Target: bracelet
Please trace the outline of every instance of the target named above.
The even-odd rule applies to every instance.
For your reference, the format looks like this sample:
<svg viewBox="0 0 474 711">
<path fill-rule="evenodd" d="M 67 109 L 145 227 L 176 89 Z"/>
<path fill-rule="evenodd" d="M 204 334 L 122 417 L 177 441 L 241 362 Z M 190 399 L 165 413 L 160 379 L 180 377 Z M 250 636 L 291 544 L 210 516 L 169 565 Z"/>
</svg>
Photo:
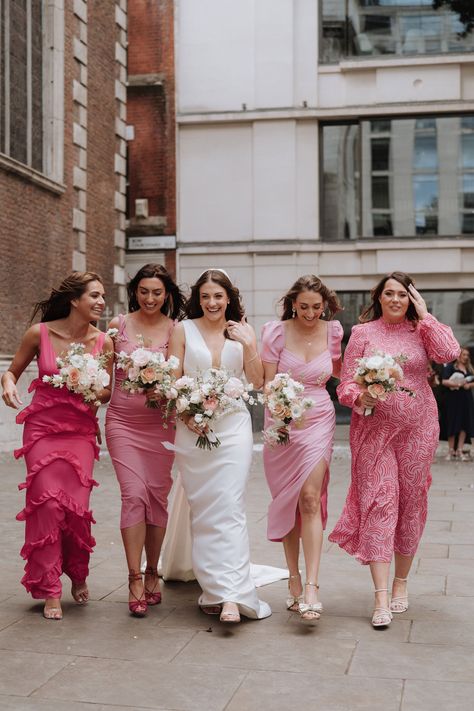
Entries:
<svg viewBox="0 0 474 711">
<path fill-rule="evenodd" d="M 253 361 L 254 360 L 259 357 L 259 355 L 257 352 L 253 357 L 246 361 L 245 362 L 246 365 Z"/>
</svg>

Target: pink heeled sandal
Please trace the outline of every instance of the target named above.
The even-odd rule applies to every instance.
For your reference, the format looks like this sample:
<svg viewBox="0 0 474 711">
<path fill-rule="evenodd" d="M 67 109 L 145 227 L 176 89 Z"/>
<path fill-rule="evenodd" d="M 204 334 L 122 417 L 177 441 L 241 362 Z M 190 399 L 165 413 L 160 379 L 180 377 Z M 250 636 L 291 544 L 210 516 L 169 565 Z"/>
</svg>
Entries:
<svg viewBox="0 0 474 711">
<path fill-rule="evenodd" d="M 131 588 L 131 583 L 138 580 L 142 580 L 142 575 L 140 572 L 130 571 L 128 576 L 129 586 L 128 585 L 129 592 L 135 599 L 128 603 L 129 610 L 132 615 L 136 617 L 145 617 L 147 613 L 147 602 L 144 596 L 144 591 L 141 596 L 137 597 Z"/>
<path fill-rule="evenodd" d="M 145 585 L 144 589 L 145 593 L 145 600 L 149 606 L 153 606 L 162 603 L 162 595 L 160 590 L 160 586 L 158 572 L 157 570 L 150 567 L 145 568 L 145 581 L 147 576 L 153 577 L 154 583 L 152 590 L 149 590 Z"/>
</svg>

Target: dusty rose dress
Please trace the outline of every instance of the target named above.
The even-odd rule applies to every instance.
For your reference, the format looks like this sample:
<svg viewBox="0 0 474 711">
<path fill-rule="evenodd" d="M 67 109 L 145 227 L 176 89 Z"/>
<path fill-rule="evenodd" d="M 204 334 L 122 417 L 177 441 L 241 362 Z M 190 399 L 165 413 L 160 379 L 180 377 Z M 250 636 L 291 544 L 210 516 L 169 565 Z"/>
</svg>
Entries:
<svg viewBox="0 0 474 711">
<path fill-rule="evenodd" d="M 175 434 L 174 425 L 170 422 L 168 428 L 164 428 L 162 415 L 160 409 L 153 409 L 145 407 L 145 395 L 127 393 L 120 387 L 125 375 L 123 370 L 116 368 L 113 394 L 107 412 L 105 429 L 107 444 L 120 486 L 122 505 L 120 528 L 127 528 L 142 522 L 165 528 L 168 520 L 168 497 L 172 484 L 171 471 L 174 454 L 163 447 L 163 441 L 173 442 Z M 140 345 L 130 337 L 127 331 L 125 316 L 119 315 L 119 332 L 115 340 L 115 350 L 130 353 Z M 163 353 L 166 357 L 169 337 L 175 324 L 172 324 L 166 342 L 152 350 Z"/>
<path fill-rule="evenodd" d="M 327 465 L 321 496 L 321 515 L 324 528 L 327 521 L 327 491 L 335 425 L 335 410 L 325 386 L 333 371 L 333 361 L 340 359 L 343 330 L 339 321 L 328 321 L 328 348 L 308 363 L 285 348 L 285 325 L 281 320 L 265 324 L 262 331 L 262 347 L 261 356 L 263 361 L 277 364 L 277 372 L 289 372 L 291 377 L 303 383 L 305 387 L 304 395 L 316 401 L 314 407 L 306 411 L 304 427 L 300 429 L 290 426 L 290 441 L 289 445 L 264 446 L 263 454 L 265 474 L 273 499 L 269 507 L 267 534 L 270 541 L 281 541 L 299 521 L 298 499 L 304 483 L 317 464 L 324 459 Z M 264 419 L 266 428 L 272 422 L 267 412 Z"/>
<path fill-rule="evenodd" d="M 432 315 L 428 315 L 415 326 L 407 320 L 399 324 L 390 324 L 381 319 L 353 327 L 352 334 L 345 352 L 342 378 L 337 390 L 340 403 L 353 408 L 350 433 L 352 460 L 351 482 L 344 509 L 329 539 L 338 544 L 362 563 L 391 561 L 394 551 L 407 556 L 415 555 L 425 524 L 427 513 L 427 494 L 431 481 L 430 467 L 438 441 L 439 429 L 436 403 L 427 379 L 428 361 L 445 362 L 457 358 L 460 348 L 449 327 L 438 322 Z M 391 393 L 385 402 L 378 402 L 371 416 L 364 416 L 363 410 L 354 407 L 361 390 L 353 379 L 359 357 L 372 355 L 376 350 L 393 355 L 404 354 L 409 358 L 404 367 L 404 385 L 417 393 L 413 399 L 405 392 Z"/>
<path fill-rule="evenodd" d="M 94 458 L 98 458 L 98 448 L 96 444 L 97 419 L 91 408 L 77 395 L 64 388 L 58 389 L 42 382 L 42 376 L 57 373 L 56 360 L 47 325 L 40 323 L 40 352 L 38 360 L 39 377 L 30 385 L 30 391 L 35 390 L 31 404 L 18 414 L 16 422 L 24 425 L 23 447 L 15 452 L 16 459 L 24 454 L 28 472 L 26 481 L 18 486 L 26 491 L 26 506 L 16 517 L 25 522 L 25 544 L 20 553 L 27 560 L 22 585 L 37 599 L 60 598 L 62 590 L 60 575 L 65 572 L 75 584 L 86 580 L 89 570 L 89 557 L 95 542 L 91 534 L 91 523 L 95 523 L 89 508 L 89 500 L 92 487 L 97 484 L 92 477 Z M 99 334 L 93 352 L 99 353 L 103 346 L 105 335 Z"/>
</svg>

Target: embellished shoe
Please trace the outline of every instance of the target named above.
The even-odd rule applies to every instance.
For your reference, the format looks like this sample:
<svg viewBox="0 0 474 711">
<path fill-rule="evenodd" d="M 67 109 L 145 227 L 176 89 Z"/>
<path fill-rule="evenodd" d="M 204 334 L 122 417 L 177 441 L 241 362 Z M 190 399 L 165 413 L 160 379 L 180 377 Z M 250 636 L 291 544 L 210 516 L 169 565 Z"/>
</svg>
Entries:
<svg viewBox="0 0 474 711">
<path fill-rule="evenodd" d="M 240 614 L 237 607 L 237 611 L 229 611 L 225 609 L 226 603 L 223 603 L 222 611 L 219 618 L 221 622 L 231 624 L 235 624 L 240 623 L 241 619 Z"/>
<path fill-rule="evenodd" d="M 392 618 L 392 613 L 390 609 L 386 607 L 378 606 L 374 608 L 372 619 L 371 623 L 374 628 L 387 628 L 391 624 Z M 381 592 L 388 592 L 388 589 L 376 589 L 374 592 L 376 593 Z"/>
<path fill-rule="evenodd" d="M 286 609 L 292 611 L 298 612 L 300 603 L 302 602 L 302 596 L 293 596 L 289 591 L 289 595 L 286 600 Z M 290 575 L 288 581 L 288 590 L 290 591 L 291 580 L 300 578 L 300 572 L 296 575 Z"/>
<path fill-rule="evenodd" d="M 146 576 L 153 577 L 153 587 L 151 590 L 146 587 L 146 581 L 144 586 L 145 598 L 146 601 L 149 606 L 153 606 L 162 603 L 162 595 L 160 590 L 160 586 L 158 572 L 157 570 L 150 567 L 145 568 L 145 582 L 146 580 Z"/>
<path fill-rule="evenodd" d="M 147 613 L 147 602 L 144 596 L 144 590 L 142 595 L 138 598 L 132 590 L 130 585 L 135 581 L 142 580 L 142 575 L 140 572 L 130 571 L 128 578 L 129 583 L 128 587 L 130 595 L 132 595 L 134 599 L 128 603 L 129 610 L 132 615 L 136 617 L 145 617 Z"/>
<path fill-rule="evenodd" d="M 406 590 L 406 594 L 401 596 L 392 597 L 390 605 L 390 612 L 397 614 L 403 613 L 407 611 L 409 607 L 408 597 L 408 593 Z M 393 580 L 406 583 L 408 578 L 403 579 L 395 576 Z"/>
<path fill-rule="evenodd" d="M 298 611 L 300 615 L 301 620 L 306 623 L 307 622 L 311 623 L 318 621 L 323 611 L 323 607 L 321 602 L 312 603 L 300 602 L 298 606 Z M 304 586 L 312 586 L 319 590 L 319 586 L 315 583 L 310 582 L 306 582 Z"/>
</svg>

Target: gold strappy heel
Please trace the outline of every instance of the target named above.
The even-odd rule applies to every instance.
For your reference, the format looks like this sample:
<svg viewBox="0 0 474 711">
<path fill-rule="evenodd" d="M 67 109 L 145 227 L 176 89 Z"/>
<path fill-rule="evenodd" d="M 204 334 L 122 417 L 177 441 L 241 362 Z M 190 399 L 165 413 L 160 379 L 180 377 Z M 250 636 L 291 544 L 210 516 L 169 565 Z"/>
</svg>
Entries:
<svg viewBox="0 0 474 711">
<path fill-rule="evenodd" d="M 321 602 L 312 603 L 300 602 L 298 609 L 300 617 L 303 622 L 313 622 L 318 621 L 320 617 L 323 610 L 323 607 Z M 319 586 L 315 583 L 307 581 L 304 586 L 312 586 L 319 590 Z"/>
<path fill-rule="evenodd" d="M 390 605 L 390 609 L 392 613 L 399 614 L 403 613 L 407 611 L 409 607 L 408 596 L 408 592 L 407 589 L 405 595 L 400 596 L 392 597 Z M 395 575 L 394 580 L 401 582 L 407 582 L 408 578 L 400 578 Z"/>
<path fill-rule="evenodd" d="M 298 612 L 299 608 L 299 605 L 302 601 L 302 595 L 298 596 L 294 596 L 290 593 L 286 600 L 286 606 L 287 610 Z M 301 578 L 300 573 L 294 575 L 290 575 L 288 581 L 288 590 L 290 590 L 290 581 L 294 579 Z"/>
</svg>

